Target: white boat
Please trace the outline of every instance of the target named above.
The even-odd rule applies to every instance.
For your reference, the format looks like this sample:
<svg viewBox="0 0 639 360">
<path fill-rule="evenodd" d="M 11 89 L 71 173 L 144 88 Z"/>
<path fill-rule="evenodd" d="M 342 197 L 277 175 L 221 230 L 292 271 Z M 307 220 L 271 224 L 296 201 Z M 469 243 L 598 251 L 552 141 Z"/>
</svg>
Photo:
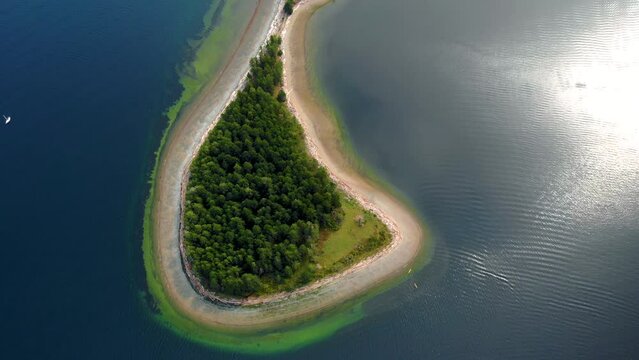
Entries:
<svg viewBox="0 0 639 360">
<path fill-rule="evenodd" d="M 8 117 L 4 115 L 3 116 L 5 120 L 5 124 L 7 124 L 11 121 L 11 117 L 10 116 Z"/>
</svg>

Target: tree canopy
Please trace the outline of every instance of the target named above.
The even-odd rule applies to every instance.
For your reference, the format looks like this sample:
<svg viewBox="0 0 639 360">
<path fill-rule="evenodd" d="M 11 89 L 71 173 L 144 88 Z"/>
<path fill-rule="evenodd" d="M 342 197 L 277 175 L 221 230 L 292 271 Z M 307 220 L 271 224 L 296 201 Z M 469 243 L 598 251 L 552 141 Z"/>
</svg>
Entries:
<svg viewBox="0 0 639 360">
<path fill-rule="evenodd" d="M 268 277 L 281 282 L 288 278 L 313 255 L 313 244 L 318 240 L 320 229 L 338 229 L 343 216 L 339 193 L 326 172 L 306 151 L 301 127 L 284 104 L 285 96 L 281 91 L 282 71 L 280 39 L 273 36 L 259 56 L 251 61 L 251 67 L 246 86 L 229 105 L 199 151 L 191 166 L 183 218 L 187 261 L 205 286 L 216 292 L 236 296 L 246 296 L 261 290 L 263 277 Z"/>
</svg>

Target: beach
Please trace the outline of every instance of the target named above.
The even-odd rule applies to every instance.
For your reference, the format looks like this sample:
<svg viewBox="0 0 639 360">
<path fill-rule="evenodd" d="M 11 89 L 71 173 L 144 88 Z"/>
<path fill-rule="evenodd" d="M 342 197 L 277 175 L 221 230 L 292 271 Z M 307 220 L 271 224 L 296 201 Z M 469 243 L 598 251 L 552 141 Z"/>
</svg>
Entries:
<svg viewBox="0 0 639 360">
<path fill-rule="evenodd" d="M 309 317 L 362 295 L 390 280 L 407 273 L 422 249 L 424 233 L 418 218 L 401 202 L 351 168 L 339 144 L 340 135 L 335 121 L 317 102 L 313 95 L 306 68 L 305 43 L 307 23 L 314 12 L 329 1 L 323 0 L 304 1 L 297 5 L 294 14 L 280 25 L 281 1 L 258 1 L 256 10 L 238 46 L 230 57 L 223 71 L 185 111 L 172 131 L 162 154 L 156 180 L 156 193 L 151 213 L 153 249 L 156 275 L 169 302 L 182 315 L 202 325 L 218 329 L 240 331 L 253 331 L 276 328 L 285 323 Z M 208 133 L 215 125 L 220 115 L 242 85 L 248 68 L 248 60 L 255 55 L 269 35 L 278 32 L 283 36 L 284 88 L 288 95 L 288 105 L 303 126 L 305 138 L 310 153 L 323 165 L 340 188 L 382 219 L 393 235 L 392 243 L 381 252 L 341 273 L 308 285 L 289 293 L 282 293 L 243 301 L 241 306 L 231 306 L 214 302 L 194 289 L 181 259 L 180 224 L 183 195 L 190 162 Z"/>
</svg>

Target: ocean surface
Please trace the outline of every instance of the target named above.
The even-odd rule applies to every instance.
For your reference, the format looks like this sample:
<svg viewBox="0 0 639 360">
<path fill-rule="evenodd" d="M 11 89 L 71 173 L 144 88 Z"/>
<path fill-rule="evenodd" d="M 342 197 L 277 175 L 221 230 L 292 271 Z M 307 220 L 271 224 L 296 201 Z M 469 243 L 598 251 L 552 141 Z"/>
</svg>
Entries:
<svg viewBox="0 0 639 360">
<path fill-rule="evenodd" d="M 401 0 L 339 0 L 319 13 L 311 26 L 318 80 L 344 123 L 357 153 L 385 180 L 412 201 L 434 233 L 437 247 L 430 264 L 408 281 L 367 303 L 365 319 L 344 329 L 330 339 L 281 357 L 287 358 L 448 359 L 631 358 L 639 356 L 639 189 L 639 5 L 634 1 L 593 1 Z M 205 359 L 243 358 L 191 343 L 153 321 L 147 304 L 141 251 L 142 217 L 148 177 L 166 120 L 162 113 L 181 95 L 176 68 L 190 57 L 188 41 L 198 35 L 211 0 L 57 0 L 2 0 L 0 6 L 0 113 L 12 116 L 12 123 L 0 126 L 0 310 L 0 358 L 121 359 Z"/>
</svg>

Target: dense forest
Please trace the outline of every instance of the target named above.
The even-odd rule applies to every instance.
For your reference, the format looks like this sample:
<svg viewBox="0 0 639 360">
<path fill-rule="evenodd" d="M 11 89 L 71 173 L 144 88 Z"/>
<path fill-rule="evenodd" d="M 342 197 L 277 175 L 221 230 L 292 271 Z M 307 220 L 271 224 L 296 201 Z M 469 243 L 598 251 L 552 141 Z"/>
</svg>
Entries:
<svg viewBox="0 0 639 360">
<path fill-rule="evenodd" d="M 286 97 L 281 89 L 282 77 L 280 38 L 272 37 L 259 56 L 252 60 L 246 86 L 224 112 L 219 122 L 205 141 L 191 166 L 184 213 L 184 237 L 187 259 L 205 286 L 216 292 L 236 296 L 246 296 L 262 290 L 264 279 L 281 283 L 290 277 L 313 256 L 313 249 L 321 230 L 338 228 L 344 215 L 339 193 L 325 171 L 306 151 L 301 127 L 284 104 Z"/>
</svg>

